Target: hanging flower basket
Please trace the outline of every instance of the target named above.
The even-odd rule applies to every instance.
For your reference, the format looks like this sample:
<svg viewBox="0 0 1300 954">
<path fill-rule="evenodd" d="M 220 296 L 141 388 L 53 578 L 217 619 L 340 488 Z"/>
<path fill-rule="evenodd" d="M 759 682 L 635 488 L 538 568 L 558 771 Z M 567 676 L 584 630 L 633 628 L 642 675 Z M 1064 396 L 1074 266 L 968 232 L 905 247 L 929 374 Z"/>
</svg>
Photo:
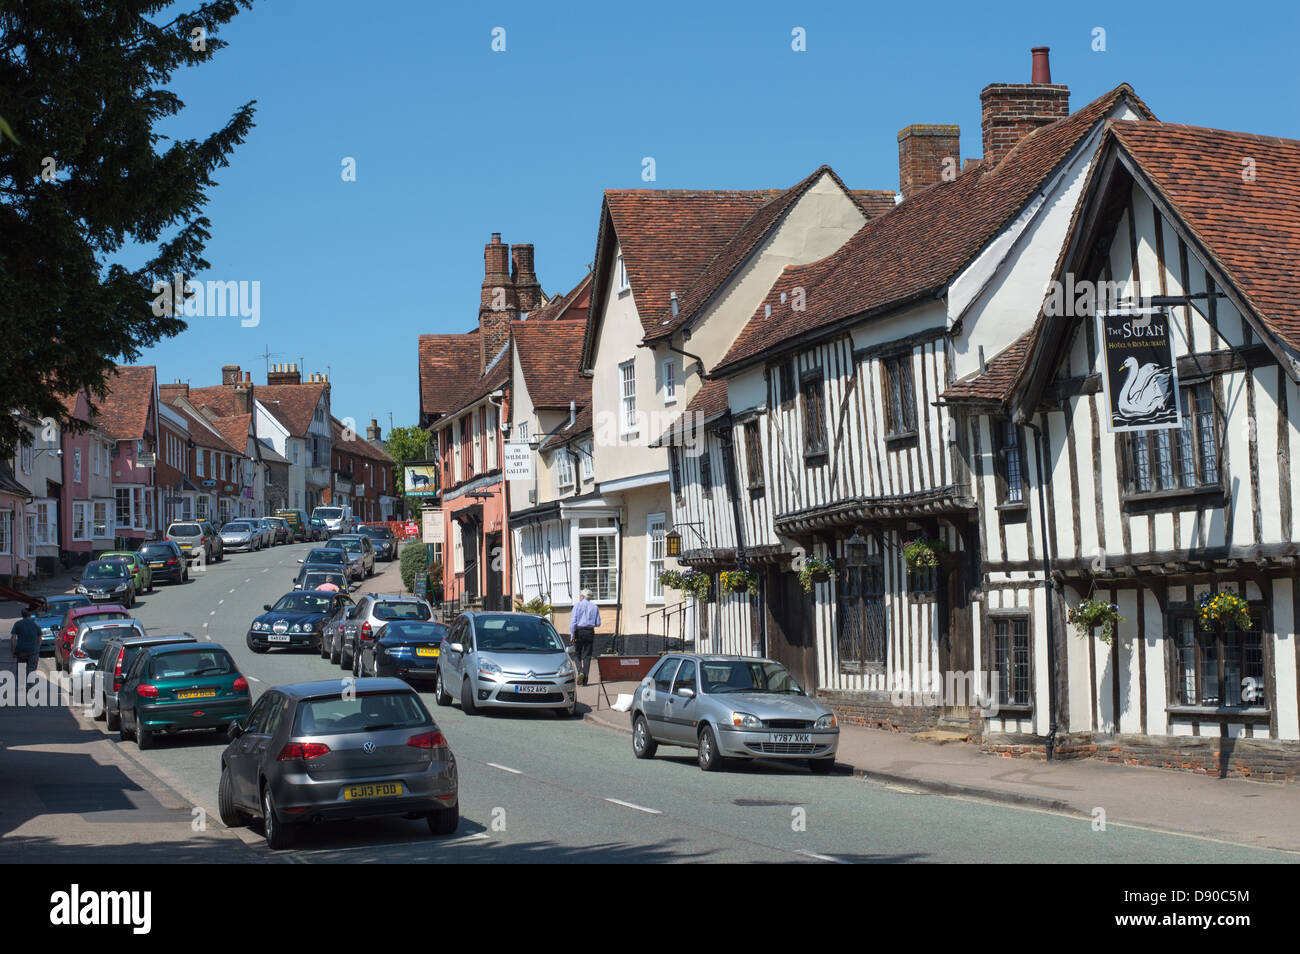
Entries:
<svg viewBox="0 0 1300 954">
<path fill-rule="evenodd" d="M 757 588 L 758 582 L 756 575 L 749 570 L 731 570 L 720 573 L 720 582 L 723 589 L 727 591 L 743 594 Z"/>
<path fill-rule="evenodd" d="M 1099 599 L 1089 598 L 1068 611 L 1068 622 L 1075 626 L 1077 635 L 1086 639 L 1094 628 L 1101 627 L 1100 639 L 1109 645 L 1114 637 L 1117 624 L 1124 622 L 1125 618 L 1119 615 L 1117 604 L 1109 603 Z"/>
<path fill-rule="evenodd" d="M 814 583 L 824 583 L 836 578 L 835 565 L 833 561 L 814 558 L 805 559 L 803 566 L 798 572 L 800 584 L 806 592 L 811 592 Z"/>
<path fill-rule="evenodd" d="M 909 569 L 928 568 L 935 567 L 939 565 L 941 555 L 949 551 L 945 540 L 937 539 L 918 538 L 905 543 L 903 550 L 906 563 Z"/>
<path fill-rule="evenodd" d="M 676 570 L 664 570 L 659 577 L 659 581 L 663 586 L 689 594 L 701 603 L 707 601 L 711 590 L 711 578 L 706 574 L 693 570 L 680 571 Z"/>
<path fill-rule="evenodd" d="M 1209 630 L 1220 624 L 1233 627 L 1242 631 L 1252 630 L 1253 626 L 1246 601 L 1239 596 L 1229 592 L 1220 592 L 1215 594 L 1203 593 L 1199 598 L 1198 618 L 1203 629 Z"/>
</svg>

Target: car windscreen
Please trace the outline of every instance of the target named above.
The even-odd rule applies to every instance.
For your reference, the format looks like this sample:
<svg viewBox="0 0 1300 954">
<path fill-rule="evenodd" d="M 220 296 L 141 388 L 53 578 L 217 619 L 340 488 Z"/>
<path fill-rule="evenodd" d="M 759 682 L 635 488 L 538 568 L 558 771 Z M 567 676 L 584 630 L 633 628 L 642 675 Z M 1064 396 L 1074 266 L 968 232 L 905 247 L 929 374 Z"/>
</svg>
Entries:
<svg viewBox="0 0 1300 954">
<path fill-rule="evenodd" d="M 337 541 L 337 545 L 345 551 L 349 553 L 356 553 L 362 551 L 362 545 L 359 540 L 351 539 L 347 540 Z"/>
<path fill-rule="evenodd" d="M 250 532 L 254 529 L 251 524 L 243 522 L 232 522 L 223 526 L 222 533 L 235 532 L 241 533 Z"/>
<path fill-rule="evenodd" d="M 202 536 L 202 529 L 196 524 L 175 524 L 168 528 L 168 536 L 186 537 L 197 536 Z"/>
<path fill-rule="evenodd" d="M 105 561 L 98 561 L 88 564 L 83 572 L 82 580 L 109 580 L 125 578 L 129 572 L 125 564 Z"/>
<path fill-rule="evenodd" d="M 117 637 L 123 638 L 141 635 L 141 631 L 133 626 L 106 626 L 87 629 L 83 634 L 81 640 L 81 649 L 90 655 L 97 656 L 101 654 L 104 647 L 110 639 Z"/>
<path fill-rule="evenodd" d="M 175 556 L 175 551 L 169 546 L 158 544 L 145 546 L 139 551 L 142 557 L 146 559 L 163 559 Z"/>
<path fill-rule="evenodd" d="M 486 616 L 475 619 L 476 648 L 481 651 L 564 652 L 564 646 L 550 623 L 540 617 L 522 616 Z"/>
<path fill-rule="evenodd" d="M 285 613 L 313 613 L 326 614 L 330 612 L 333 596 L 301 591 L 283 596 L 273 607 L 273 611 Z"/>
<path fill-rule="evenodd" d="M 420 642 L 425 641 L 439 642 L 445 636 L 447 629 L 446 625 L 435 623 L 413 622 L 399 622 L 389 623 L 383 632 L 383 640 Z"/>
<path fill-rule="evenodd" d="M 367 527 L 360 528 L 359 532 L 369 537 L 373 538 L 388 539 L 391 535 L 387 528 L 377 527 Z"/>
<path fill-rule="evenodd" d="M 396 620 L 428 620 L 432 616 L 429 606 L 423 602 L 401 601 L 381 602 L 375 602 L 372 613 L 376 619 L 385 621 Z"/>
<path fill-rule="evenodd" d="M 298 705 L 295 719 L 294 736 L 304 736 L 342 734 L 425 726 L 432 722 L 430 715 L 415 693 L 410 691 L 358 693 L 347 699 L 340 696 L 306 700 Z"/>
<path fill-rule="evenodd" d="M 303 589 L 315 589 L 327 583 L 333 584 L 341 590 L 347 587 L 347 582 L 341 573 L 307 573 L 303 579 Z"/>
<path fill-rule="evenodd" d="M 80 625 L 89 622 L 130 618 L 125 612 L 97 612 L 78 616 L 75 621 L 77 625 Z"/>
<path fill-rule="evenodd" d="M 313 516 L 328 520 L 338 519 L 342 517 L 343 512 L 341 508 L 318 508 L 313 512 Z"/>
<path fill-rule="evenodd" d="M 305 563 L 315 563 L 341 565 L 346 561 L 342 550 L 335 548 L 318 548 L 310 551 Z"/>
<path fill-rule="evenodd" d="M 90 600 L 84 596 L 77 596 L 73 597 L 65 597 L 51 598 L 47 599 L 48 610 L 40 614 L 44 616 L 62 616 L 70 609 L 90 605 Z"/>
<path fill-rule="evenodd" d="M 701 675 L 704 691 L 711 694 L 739 692 L 800 693 L 800 688 L 788 671 L 778 663 L 738 661 L 706 661 L 701 663 Z"/>
<path fill-rule="evenodd" d="M 175 652 L 159 655 L 150 661 L 149 668 L 151 679 L 172 679 L 229 674 L 237 671 L 232 659 L 224 650 L 207 648 L 188 651 Z"/>
</svg>

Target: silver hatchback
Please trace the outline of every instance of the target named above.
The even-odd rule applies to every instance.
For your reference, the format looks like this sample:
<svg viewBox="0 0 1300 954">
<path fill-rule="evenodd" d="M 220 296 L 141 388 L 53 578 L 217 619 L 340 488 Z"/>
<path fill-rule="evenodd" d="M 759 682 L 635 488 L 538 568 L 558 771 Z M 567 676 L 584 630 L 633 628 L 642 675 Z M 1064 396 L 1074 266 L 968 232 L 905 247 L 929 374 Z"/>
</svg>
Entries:
<svg viewBox="0 0 1300 954">
<path fill-rule="evenodd" d="M 809 697 L 780 663 L 755 657 L 673 654 L 666 656 L 636 688 L 630 709 L 635 757 L 652 758 L 660 744 L 696 748 L 700 767 L 707 772 L 719 769 L 727 758 L 805 760 L 813 774 L 826 774 L 833 768 L 839 737 L 836 716 L 829 707 Z"/>
<path fill-rule="evenodd" d="M 577 714 L 574 666 L 563 641 L 547 619 L 530 614 L 506 612 L 478 612 L 459 615 L 441 644 L 434 699 L 440 705 L 450 705 L 456 693 L 467 715 L 488 707 L 524 709 L 550 708 L 564 718 Z"/>
</svg>

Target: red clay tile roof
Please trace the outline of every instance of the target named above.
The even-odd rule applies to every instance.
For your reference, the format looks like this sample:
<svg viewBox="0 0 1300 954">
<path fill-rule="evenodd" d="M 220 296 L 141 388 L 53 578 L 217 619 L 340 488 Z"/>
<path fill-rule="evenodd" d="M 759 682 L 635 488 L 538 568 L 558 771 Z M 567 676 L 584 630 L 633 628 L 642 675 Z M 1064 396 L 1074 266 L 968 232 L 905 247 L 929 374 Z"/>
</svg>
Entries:
<svg viewBox="0 0 1300 954">
<path fill-rule="evenodd" d="M 385 451 L 371 443 L 354 430 L 350 439 L 344 439 L 345 424 L 331 415 L 330 422 L 334 448 L 344 453 L 384 463 L 392 463 L 392 459 Z"/>
<path fill-rule="evenodd" d="M 253 414 L 237 414 L 228 416 L 214 416 L 210 418 L 205 418 L 208 424 L 217 430 L 225 441 L 242 455 L 247 456 L 248 441 L 252 428 Z"/>
<path fill-rule="evenodd" d="M 436 416 L 444 415 L 456 409 L 458 396 L 464 389 L 466 375 L 476 375 L 479 361 L 479 331 L 475 329 L 463 334 L 438 334 L 420 335 L 418 343 L 419 355 L 420 415 L 422 420 L 426 415 Z"/>
<path fill-rule="evenodd" d="M 777 345 L 846 320 L 887 312 L 941 292 L 948 282 L 998 233 L 1107 113 L 1125 98 L 1137 113 L 1153 118 L 1149 110 L 1126 83 L 1121 85 L 1064 119 L 1042 127 L 1025 137 L 995 168 L 987 169 L 981 164 L 953 179 L 924 188 L 879 218 L 869 221 L 841 249 L 810 265 L 786 268 L 767 295 L 770 317 L 761 304 L 713 374 L 725 373 L 759 358 Z M 802 288 L 803 311 L 795 311 L 795 288 Z"/>
<path fill-rule="evenodd" d="M 986 364 L 985 371 L 957 382 L 943 391 L 940 397 L 941 402 L 1001 403 L 1007 398 L 1017 382 L 1030 353 L 1036 330 L 1037 325 L 1023 334 Z"/>
<path fill-rule="evenodd" d="M 511 333 L 529 395 L 535 408 L 548 409 L 567 408 L 572 399 L 580 404 L 590 402 L 591 381 L 580 373 L 581 350 L 586 324 L 585 320 L 537 321 L 531 319 L 527 321 L 511 323 Z"/>
<path fill-rule="evenodd" d="M 96 426 L 101 432 L 115 440 L 137 440 L 143 438 L 153 400 L 156 369 L 152 366 L 118 366 L 106 378 L 107 393 L 103 399 L 92 398 L 93 412 Z"/>
<path fill-rule="evenodd" d="M 214 424 L 201 416 L 193 413 L 184 405 L 178 396 L 166 401 L 172 409 L 185 418 L 189 426 L 190 437 L 198 445 L 228 453 L 232 452 L 242 454 L 246 452 L 246 446 L 233 447 L 216 429 Z"/>
<path fill-rule="evenodd" d="M 823 165 L 792 187 L 777 195 L 754 211 L 740 229 L 723 244 L 714 248 L 712 259 L 688 288 L 678 288 L 679 313 L 674 317 L 671 313 L 671 302 L 658 315 L 646 315 L 638 298 L 638 309 L 643 319 L 652 318 L 652 330 L 647 332 L 645 340 L 651 342 L 669 337 L 697 315 L 760 244 L 776 227 L 788 210 L 824 175 L 829 175 L 868 218 L 872 217 L 859 196 L 851 193 L 829 165 Z M 891 192 L 889 206 L 894 206 Z"/>
<path fill-rule="evenodd" d="M 699 190 L 607 190 L 604 199 L 623 256 L 634 301 L 646 334 L 652 333 L 669 307 L 672 290 L 680 295 L 695 282 L 719 252 L 760 208 L 781 194 L 783 190 L 730 191 Z"/>
<path fill-rule="evenodd" d="M 653 442 L 653 446 L 663 446 L 668 439 L 690 428 L 692 422 L 697 420 L 702 424 L 706 424 L 723 416 L 729 410 L 727 382 L 722 379 L 711 379 L 706 381 L 702 387 L 687 405 L 682 414 Z"/>
<path fill-rule="evenodd" d="M 309 382 L 300 384 L 252 385 L 253 395 L 294 437 L 306 437 L 316 409 L 327 386 L 322 383 Z M 222 417 L 242 413 L 242 406 L 237 400 L 233 384 L 189 388 L 189 401 L 196 407 L 207 407 Z"/>
<path fill-rule="evenodd" d="M 1300 348 L 1300 174 L 1300 141 L 1196 127 L 1146 122 L 1112 122 L 1107 129 L 1237 287 L 1266 326 L 1293 348 Z M 1255 181 L 1243 180 L 1243 159 L 1254 160 Z"/>
<path fill-rule="evenodd" d="M 589 311 L 593 273 L 589 271 L 576 286 L 565 294 L 556 296 L 539 308 L 528 314 L 527 321 L 573 320 L 578 321 L 585 321 Z"/>
<path fill-rule="evenodd" d="M 892 210 L 895 205 L 895 192 L 891 190 L 850 190 L 850 194 L 856 201 L 868 218 L 876 218 Z"/>
</svg>

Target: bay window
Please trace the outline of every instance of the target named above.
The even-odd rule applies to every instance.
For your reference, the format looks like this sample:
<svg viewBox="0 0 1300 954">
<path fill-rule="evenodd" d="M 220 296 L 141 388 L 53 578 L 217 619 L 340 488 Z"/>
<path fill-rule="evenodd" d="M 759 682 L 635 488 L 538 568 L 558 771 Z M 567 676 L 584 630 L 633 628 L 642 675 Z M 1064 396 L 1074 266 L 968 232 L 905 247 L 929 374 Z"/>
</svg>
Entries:
<svg viewBox="0 0 1300 954">
<path fill-rule="evenodd" d="M 617 523 L 615 517 L 590 517 L 577 520 L 579 572 L 579 589 L 589 589 L 594 602 L 610 602 L 618 599 Z"/>
</svg>

